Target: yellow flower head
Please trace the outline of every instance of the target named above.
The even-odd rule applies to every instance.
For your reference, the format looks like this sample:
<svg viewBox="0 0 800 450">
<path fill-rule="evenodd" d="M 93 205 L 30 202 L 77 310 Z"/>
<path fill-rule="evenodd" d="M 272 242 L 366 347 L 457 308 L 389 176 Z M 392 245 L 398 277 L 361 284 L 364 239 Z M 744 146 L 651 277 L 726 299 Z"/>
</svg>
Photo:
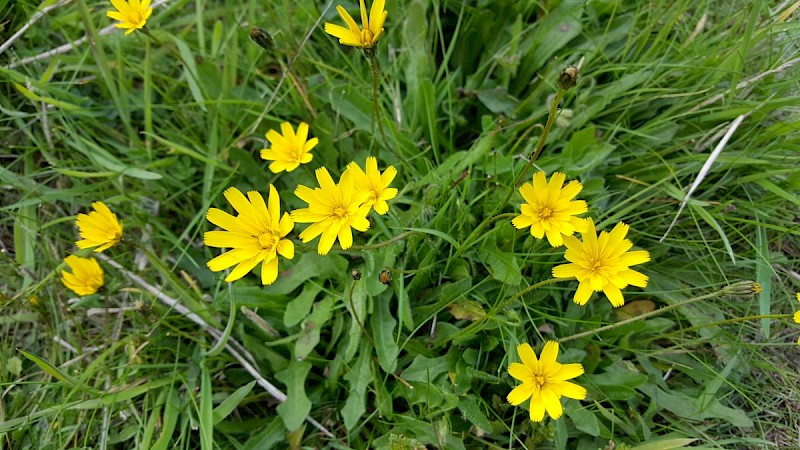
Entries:
<svg viewBox="0 0 800 450">
<path fill-rule="evenodd" d="M 511 376 L 523 383 L 516 387 L 508 394 L 507 399 L 515 407 L 530 398 L 530 420 L 540 423 L 544 418 L 545 411 L 554 419 L 558 419 L 562 414 L 563 410 L 560 400 L 562 396 L 569 398 L 581 400 L 585 399 L 587 393 L 586 389 L 567 380 L 574 378 L 584 373 L 584 367 L 579 363 L 561 364 L 556 361 L 559 348 L 558 342 L 548 341 L 543 348 L 539 360 L 530 345 L 526 343 L 518 345 L 517 351 L 522 363 L 513 363 L 509 365 L 508 371 Z"/>
<path fill-rule="evenodd" d="M 341 5 L 337 6 L 337 11 L 349 28 L 329 23 L 325 23 L 324 28 L 325 32 L 339 39 L 340 44 L 365 49 L 369 49 L 374 47 L 384 32 L 384 24 L 388 13 L 384 10 L 385 0 L 374 0 L 368 18 L 364 0 L 360 0 L 360 11 L 363 28 L 359 28 L 357 24 L 349 14 Z"/>
<path fill-rule="evenodd" d="M 305 164 L 311 161 L 313 156 L 310 152 L 318 143 L 318 138 L 307 139 L 308 135 L 308 124 L 304 122 L 300 123 L 296 135 L 291 124 L 287 122 L 282 122 L 281 127 L 282 135 L 274 130 L 269 130 L 265 136 L 272 146 L 268 149 L 263 149 L 260 154 L 262 159 L 273 161 L 268 168 L 274 173 L 278 173 L 282 171 L 290 172 L 296 169 L 301 164 Z"/>
<path fill-rule="evenodd" d="M 126 36 L 136 30 L 144 27 L 153 10 L 150 6 L 151 0 L 110 0 L 112 4 L 116 9 L 107 12 L 107 17 L 120 21 L 115 26 L 122 29 L 127 29 Z"/>
<path fill-rule="evenodd" d="M 587 203 L 582 200 L 572 200 L 583 188 L 582 184 L 575 179 L 564 186 L 565 174 L 554 172 L 548 184 L 544 171 L 539 171 L 533 177 L 533 183 L 524 183 L 519 190 L 526 203 L 521 205 L 521 214 L 512 220 L 512 224 L 518 229 L 530 226 L 531 235 L 538 239 L 545 236 L 552 247 L 560 247 L 563 243 L 563 236 L 570 236 L 576 231 L 581 232 L 585 231 L 587 226 L 586 220 L 575 216 L 584 213 L 588 210 Z"/>
<path fill-rule="evenodd" d="M 71 272 L 61 270 L 61 280 L 64 286 L 81 296 L 91 295 L 98 291 L 104 284 L 104 272 L 95 258 L 84 258 L 72 255 L 65 258 L 65 263 L 70 267 Z"/>
<path fill-rule="evenodd" d="M 78 214 L 76 220 L 76 224 L 79 230 L 79 234 L 82 240 L 75 242 L 79 249 L 83 249 L 95 247 L 94 252 L 101 252 L 109 248 L 121 240 L 123 233 L 123 225 L 104 203 L 100 202 L 93 202 L 92 206 L 94 210 L 88 214 Z"/>
<path fill-rule="evenodd" d="M 323 255 L 328 253 L 337 237 L 343 250 L 352 246 L 353 240 L 351 227 L 363 232 L 369 228 L 370 224 L 366 217 L 371 207 L 365 203 L 371 194 L 367 191 L 361 191 L 356 189 L 351 171 L 345 171 L 342 175 L 338 184 L 334 183 L 326 168 L 322 167 L 316 170 L 316 175 L 320 188 L 311 188 L 301 185 L 296 188 L 295 195 L 308 204 L 309 207 L 292 211 L 292 218 L 299 223 L 312 223 L 298 237 L 305 243 L 322 234 L 318 247 L 318 254 Z"/>
<path fill-rule="evenodd" d="M 587 219 L 588 231 L 582 232 L 583 242 L 572 236 L 563 237 L 566 248 L 565 257 L 570 263 L 554 267 L 552 273 L 555 278 L 575 278 L 580 282 L 574 298 L 575 303 L 583 305 L 587 302 L 593 292 L 603 291 L 614 307 L 624 305 L 624 299 L 620 290 L 630 284 L 639 287 L 646 287 L 648 279 L 644 274 L 631 270 L 629 266 L 645 263 L 650 260 L 649 252 L 643 250 L 635 251 L 627 251 L 634 245 L 625 237 L 630 226 L 619 222 L 610 233 L 602 232 L 597 236 L 594 224 L 591 219 Z"/>
<path fill-rule="evenodd" d="M 224 193 L 225 198 L 239 214 L 235 217 L 217 208 L 210 208 L 205 218 L 225 231 L 212 231 L 204 233 L 204 244 L 210 247 L 233 249 L 210 260 L 206 265 L 214 272 L 221 271 L 237 265 L 225 279 L 226 283 L 240 279 L 261 262 L 261 283 L 268 286 L 278 278 L 278 254 L 288 259 L 294 259 L 294 245 L 291 240 L 282 239 L 294 229 L 294 222 L 288 213 L 280 214 L 280 197 L 274 186 L 270 185 L 267 204 L 261 194 L 255 191 L 249 191 L 246 198 L 236 187 L 229 187 Z"/>
<path fill-rule="evenodd" d="M 793 319 L 795 323 L 799 323 L 800 325 L 800 311 L 796 311 L 794 314 Z M 797 300 L 800 302 L 800 293 L 799 291 L 796 295 Z M 800 339 L 799 337 L 798 343 L 800 344 Z"/>
<path fill-rule="evenodd" d="M 366 174 L 355 162 L 351 162 L 348 166 L 347 170 L 352 172 L 354 179 L 355 187 L 357 191 L 368 191 L 369 195 L 366 204 L 374 209 L 377 213 L 382 215 L 387 213 L 389 208 L 387 201 L 393 198 L 397 195 L 397 189 L 388 187 L 397 175 L 397 170 L 392 166 L 387 167 L 382 174 L 379 170 L 376 158 L 369 156 L 366 161 Z"/>
</svg>

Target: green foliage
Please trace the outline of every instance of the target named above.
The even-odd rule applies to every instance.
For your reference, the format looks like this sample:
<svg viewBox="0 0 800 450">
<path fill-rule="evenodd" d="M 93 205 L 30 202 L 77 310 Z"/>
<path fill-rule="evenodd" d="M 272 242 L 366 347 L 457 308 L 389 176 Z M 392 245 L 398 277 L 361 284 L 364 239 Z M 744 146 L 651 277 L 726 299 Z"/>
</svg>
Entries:
<svg viewBox="0 0 800 450">
<path fill-rule="evenodd" d="M 530 448 L 579 449 L 762 448 L 793 445 L 800 420 L 796 378 L 797 330 L 789 318 L 800 283 L 800 176 L 796 16 L 765 2 L 500 1 L 387 2 L 386 32 L 375 49 L 381 72 L 375 117 L 370 64 L 359 49 L 340 46 L 321 24 L 340 21 L 333 6 L 304 0 L 261 2 L 185 2 L 158 6 L 146 25 L 151 35 L 98 32 L 111 23 L 105 2 L 68 2 L 45 13 L 0 55 L 0 199 L 0 448 L 380 448 Z M 205 264 L 220 252 L 202 245 L 210 206 L 229 210 L 221 194 L 229 186 L 266 193 L 272 183 L 280 193 L 282 212 L 306 206 L 293 193 L 297 185 L 315 186 L 313 170 L 324 166 L 337 178 L 351 160 L 362 163 L 369 154 L 399 170 L 388 215 L 371 214 L 369 231 L 356 234 L 354 248 L 317 255 L 316 240 L 302 245 L 295 227 L 296 258 L 282 261 L 277 282 L 261 287 L 258 270 L 229 286 Z M 513 183 L 541 139 L 545 148 L 535 167 L 579 180 L 598 229 L 608 231 L 620 220 L 632 226 L 628 237 L 652 258 L 639 269 L 651 278 L 647 287 L 624 290 L 634 315 L 675 305 L 741 280 L 757 281 L 763 290 L 756 296 L 719 296 L 675 307 L 642 320 L 630 319 L 597 294 L 583 308 L 572 303 L 576 282 L 550 283 L 552 266 L 563 263 L 563 252 L 510 225 L 522 201 Z M 560 363 L 581 363 L 586 372 L 574 381 L 589 390 L 585 401 L 563 399 L 564 417 L 535 424 L 528 419 L 528 402 L 513 408 L 505 398 L 518 382 L 506 372 L 521 342 L 539 349 L 545 340 L 561 340 Z M 126 241 L 102 253 L 122 270 L 101 259 L 107 284 L 101 294 L 75 300 L 59 281 L 64 256 L 76 252 L 74 216 L 102 199 L 124 221 Z M 290 173 L 272 174 L 259 156 L 266 132 L 282 123 L 306 121 L 319 141 L 312 162 Z M 0 1 L 0 41 L 5 41 L 51 2 Z M 687 191 L 731 122 L 747 115 L 663 239 Z M 548 135 L 543 136 L 558 74 L 569 63 L 580 67 L 579 85 L 566 92 Z M 272 39 L 269 53 L 248 39 L 250 25 L 262 26 Z M 168 296 L 221 334 L 212 334 L 161 297 Z M 91 40 L 60 54 L 43 53 L 87 34 Z M 283 402 L 266 390 L 264 380 L 287 395 Z M 384 269 L 392 274 L 388 285 L 377 278 Z"/>
</svg>

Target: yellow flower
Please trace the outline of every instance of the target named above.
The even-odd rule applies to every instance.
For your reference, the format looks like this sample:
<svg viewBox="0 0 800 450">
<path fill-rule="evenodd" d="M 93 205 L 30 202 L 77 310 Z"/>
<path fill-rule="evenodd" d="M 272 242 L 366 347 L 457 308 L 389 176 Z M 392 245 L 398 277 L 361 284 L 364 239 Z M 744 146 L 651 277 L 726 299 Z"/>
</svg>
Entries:
<svg viewBox="0 0 800 450">
<path fill-rule="evenodd" d="M 95 247 L 94 252 L 101 252 L 109 248 L 117 243 L 121 240 L 123 233 L 123 225 L 104 203 L 100 202 L 93 202 L 92 206 L 94 210 L 88 214 L 78 214 L 76 220 L 76 224 L 79 230 L 79 234 L 82 240 L 75 242 L 79 249 L 83 249 Z"/>
<path fill-rule="evenodd" d="M 800 324 L 800 311 L 796 311 L 793 318 L 794 322 Z M 800 293 L 799 291 L 796 295 L 797 300 L 800 302 Z M 799 338 L 798 343 L 800 343 L 800 339 Z"/>
<path fill-rule="evenodd" d="M 71 272 L 61 270 L 61 280 L 65 287 L 71 290 L 80 296 L 84 296 L 94 294 L 104 283 L 104 272 L 95 258 L 84 258 L 72 255 L 65 258 L 65 263 L 70 267 Z"/>
<path fill-rule="evenodd" d="M 650 260 L 649 252 L 643 250 L 635 251 L 628 251 L 634 244 L 625 238 L 630 226 L 619 222 L 610 233 L 602 232 L 597 237 L 594 222 L 587 218 L 588 230 L 582 233 L 583 243 L 573 236 L 563 237 L 567 249 L 564 256 L 570 263 L 554 267 L 552 273 L 555 278 L 575 278 L 580 282 L 574 298 L 575 303 L 583 305 L 587 302 L 593 292 L 603 291 L 614 307 L 624 305 L 624 299 L 620 290 L 630 284 L 639 287 L 646 287 L 648 279 L 644 274 L 631 270 L 629 266 L 645 263 Z"/>
<path fill-rule="evenodd" d="M 379 170 L 376 158 L 369 156 L 366 161 L 366 174 L 355 162 L 351 162 L 348 166 L 347 170 L 352 172 L 354 179 L 355 187 L 357 191 L 368 191 L 369 195 L 366 204 L 374 209 L 377 213 L 382 215 L 388 212 L 389 207 L 386 201 L 394 198 L 397 194 L 397 189 L 388 187 L 397 175 L 397 170 L 392 166 L 387 167 L 382 174 Z"/>
<path fill-rule="evenodd" d="M 586 220 L 575 216 L 584 213 L 588 210 L 587 203 L 582 200 L 572 200 L 583 188 L 582 184 L 575 179 L 564 186 L 565 174 L 554 172 L 548 184 L 544 171 L 539 171 L 533 177 L 533 183 L 524 183 L 519 190 L 526 202 L 521 205 L 521 214 L 512 220 L 512 224 L 518 229 L 530 226 L 531 235 L 538 239 L 546 235 L 547 239 L 551 246 L 558 247 L 563 244 L 563 236 L 571 236 L 575 231 L 582 232 L 586 230 L 587 225 Z"/>
<path fill-rule="evenodd" d="M 312 223 L 298 237 L 305 243 L 322 234 L 318 247 L 318 253 L 325 256 L 330 250 L 337 237 L 343 250 L 352 246 L 353 240 L 351 227 L 363 232 L 369 228 L 370 224 L 366 217 L 370 209 L 366 202 L 370 195 L 368 191 L 360 191 L 355 189 L 352 172 L 346 170 L 342 175 L 338 184 L 334 183 L 326 168 L 322 167 L 316 170 L 316 175 L 320 188 L 311 188 L 301 185 L 296 188 L 295 195 L 308 204 L 309 207 L 292 211 L 292 218 L 299 223 Z"/>
<path fill-rule="evenodd" d="M 562 414 L 563 410 L 560 400 L 562 396 L 569 398 L 581 400 L 585 399 L 587 392 L 585 388 L 566 380 L 574 378 L 584 373 L 584 367 L 579 363 L 561 364 L 556 361 L 559 348 L 558 342 L 548 341 L 543 348 L 539 360 L 530 345 L 526 343 L 518 345 L 517 351 L 522 363 L 513 363 L 509 365 L 508 371 L 511 376 L 523 382 L 508 394 L 507 399 L 515 407 L 530 398 L 530 420 L 540 423 L 544 418 L 545 411 L 554 419 L 558 419 Z"/>
<path fill-rule="evenodd" d="M 282 171 L 290 172 L 297 168 L 300 164 L 304 164 L 310 162 L 314 156 L 310 152 L 318 143 L 318 138 L 307 139 L 308 135 L 308 124 L 304 122 L 300 122 L 296 135 L 290 123 L 286 122 L 281 124 L 282 135 L 274 130 L 269 130 L 265 136 L 272 146 L 268 149 L 263 149 L 260 154 L 262 159 L 273 161 L 268 168 L 274 173 L 278 173 Z"/>
<path fill-rule="evenodd" d="M 210 247 L 233 249 L 210 260 L 206 265 L 214 272 L 221 271 L 237 265 L 224 280 L 229 283 L 241 278 L 261 262 L 261 283 L 268 286 L 278 278 L 278 254 L 288 259 L 294 259 L 294 245 L 292 241 L 283 238 L 293 230 L 294 222 L 288 213 L 280 214 L 280 197 L 274 186 L 270 185 L 267 205 L 261 194 L 255 191 L 249 191 L 246 198 L 236 187 L 229 187 L 224 193 L 225 198 L 239 214 L 235 217 L 217 208 L 209 208 L 206 218 L 212 223 L 224 229 L 224 231 L 212 231 L 204 233 L 204 244 Z"/>
<path fill-rule="evenodd" d="M 115 26 L 122 29 L 128 29 L 125 34 L 127 35 L 136 30 L 144 27 L 153 10 L 150 6 L 151 0 L 110 0 L 116 11 L 107 11 L 107 17 L 120 21 Z"/>
<path fill-rule="evenodd" d="M 340 44 L 365 49 L 373 48 L 384 32 L 383 26 L 388 13 L 384 10 L 385 0 L 374 0 L 371 7 L 368 19 L 364 0 L 360 0 L 360 9 L 363 28 L 359 28 L 357 24 L 349 14 L 341 5 L 337 6 L 337 11 L 349 28 L 329 23 L 325 23 L 324 28 L 325 32 L 339 39 Z"/>
</svg>

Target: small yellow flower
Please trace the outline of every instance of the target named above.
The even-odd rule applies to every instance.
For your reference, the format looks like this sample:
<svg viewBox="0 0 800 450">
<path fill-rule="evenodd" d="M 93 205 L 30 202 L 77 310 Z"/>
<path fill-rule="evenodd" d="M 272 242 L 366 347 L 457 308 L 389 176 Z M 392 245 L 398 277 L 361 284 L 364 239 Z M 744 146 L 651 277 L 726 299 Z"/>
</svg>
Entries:
<svg viewBox="0 0 800 450">
<path fill-rule="evenodd" d="M 91 295 L 98 291 L 104 284 L 104 272 L 95 258 L 84 258 L 72 255 L 65 258 L 65 263 L 70 267 L 71 272 L 61 270 L 61 280 L 64 286 L 81 296 Z"/>
<path fill-rule="evenodd" d="M 533 183 L 524 183 L 519 190 L 526 203 L 521 205 L 521 214 L 512 220 L 512 224 L 518 229 L 530 226 L 531 235 L 538 239 L 545 236 L 552 247 L 560 247 L 563 243 L 563 236 L 571 236 L 575 231 L 582 232 L 587 228 L 586 220 L 575 216 L 584 213 L 588 210 L 587 202 L 580 200 L 572 200 L 583 188 L 582 184 L 575 179 L 564 186 L 565 177 L 564 173 L 554 172 L 548 184 L 544 171 L 540 171 L 533 176 Z"/>
<path fill-rule="evenodd" d="M 369 49 L 374 47 L 384 32 L 384 24 L 388 13 L 384 10 L 385 0 L 374 0 L 368 18 L 364 0 L 360 0 L 360 10 L 363 29 L 358 27 L 355 21 L 341 5 L 337 6 L 337 11 L 349 28 L 329 23 L 325 23 L 324 28 L 325 32 L 339 39 L 340 44 L 365 49 Z"/>
<path fill-rule="evenodd" d="M 387 167 L 383 173 L 379 171 L 376 157 L 369 156 L 366 161 L 366 174 L 355 162 L 351 162 L 348 166 L 347 170 L 352 171 L 354 179 L 355 187 L 357 191 L 368 191 L 370 194 L 366 204 L 374 209 L 378 214 L 382 215 L 387 213 L 389 208 L 387 201 L 393 198 L 397 195 L 397 189 L 388 187 L 397 175 L 397 170 L 392 166 Z"/>
<path fill-rule="evenodd" d="M 206 265 L 214 272 L 221 271 L 237 265 L 225 279 L 226 283 L 238 280 L 251 271 L 258 263 L 262 263 L 261 274 L 262 285 L 272 284 L 278 277 L 278 254 L 288 259 L 294 259 L 294 243 L 287 239 L 282 239 L 294 229 L 294 222 L 288 213 L 280 214 L 280 197 L 274 186 L 270 185 L 267 204 L 261 194 L 255 191 L 249 191 L 246 198 L 236 187 L 229 187 L 224 193 L 225 198 L 239 214 L 235 217 L 217 208 L 210 208 L 205 218 L 225 231 L 212 231 L 204 233 L 204 244 L 210 247 L 233 249 L 210 260 Z"/>
<path fill-rule="evenodd" d="M 273 161 L 268 168 L 274 173 L 278 173 L 282 171 L 290 172 L 296 169 L 301 164 L 306 164 L 312 160 L 313 156 L 310 152 L 318 143 L 318 138 L 307 139 L 309 129 L 307 123 L 303 122 L 299 124 L 296 135 L 291 124 L 287 122 L 282 122 L 281 127 L 282 135 L 274 130 L 269 130 L 265 136 L 272 146 L 268 149 L 263 149 L 260 154 L 262 159 Z"/>
<path fill-rule="evenodd" d="M 793 318 L 794 322 L 800 324 L 800 310 L 794 313 L 794 317 Z M 800 302 L 800 293 L 799 291 L 796 295 L 798 302 Z M 800 339 L 799 338 L 798 343 L 800 343 Z"/>
<path fill-rule="evenodd" d="M 371 207 L 365 203 L 371 194 L 367 191 L 360 191 L 355 188 L 352 172 L 346 170 L 342 175 L 338 184 L 334 183 L 326 168 L 322 167 L 316 170 L 316 175 L 320 188 L 311 188 L 301 185 L 296 188 L 295 195 L 308 204 L 308 208 L 295 210 L 291 213 L 294 220 L 299 223 L 312 223 L 298 237 L 305 243 L 322 234 L 318 247 L 318 253 L 323 256 L 329 252 L 338 237 L 342 250 L 352 247 L 353 240 L 351 227 L 363 232 L 369 228 L 370 224 L 366 217 Z"/>
<path fill-rule="evenodd" d="M 78 214 L 76 220 L 76 224 L 79 230 L 79 234 L 82 240 L 75 242 L 79 249 L 83 249 L 95 247 L 94 252 L 101 252 L 109 248 L 117 243 L 121 240 L 123 233 L 123 225 L 104 203 L 100 202 L 93 202 L 92 206 L 94 210 L 88 214 Z"/>
<path fill-rule="evenodd" d="M 110 0 L 116 11 L 112 10 L 107 12 L 107 17 L 120 21 L 115 26 L 122 29 L 127 29 L 126 35 L 130 34 L 137 29 L 140 29 L 144 27 L 153 10 L 150 6 L 152 0 Z"/>
<path fill-rule="evenodd" d="M 628 251 L 633 245 L 630 240 L 624 239 L 630 226 L 619 222 L 610 233 L 603 231 L 598 238 L 592 219 L 587 219 L 588 229 L 582 233 L 583 242 L 572 236 L 563 237 L 567 249 L 564 256 L 570 263 L 554 267 L 552 273 L 555 278 L 575 278 L 580 282 L 574 298 L 575 304 L 584 305 L 588 300 L 593 292 L 603 291 L 614 307 L 623 306 L 624 300 L 621 290 L 629 284 L 640 287 L 646 287 L 648 280 L 646 275 L 630 269 L 629 266 L 645 263 L 650 260 L 649 252 L 643 250 Z"/>
<path fill-rule="evenodd" d="M 560 400 L 562 396 L 573 399 L 582 400 L 586 398 L 587 393 L 586 389 L 567 380 L 574 378 L 584 373 L 584 368 L 580 363 L 562 364 L 556 361 L 559 348 L 558 342 L 548 341 L 543 348 L 539 360 L 530 345 L 526 343 L 518 345 L 517 351 L 522 363 L 513 363 L 509 365 L 508 371 L 511 376 L 523 382 L 508 394 L 507 399 L 515 407 L 530 398 L 530 420 L 540 422 L 544 419 L 545 411 L 554 419 L 558 419 L 562 414 L 563 410 Z"/>
</svg>

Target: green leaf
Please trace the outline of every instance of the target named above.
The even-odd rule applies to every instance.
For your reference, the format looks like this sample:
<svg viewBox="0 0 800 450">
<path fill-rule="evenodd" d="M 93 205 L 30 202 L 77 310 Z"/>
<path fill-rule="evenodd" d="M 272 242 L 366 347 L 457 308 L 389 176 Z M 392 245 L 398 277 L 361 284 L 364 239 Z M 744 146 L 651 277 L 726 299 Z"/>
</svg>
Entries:
<svg viewBox="0 0 800 450">
<path fill-rule="evenodd" d="M 216 425 L 227 417 L 236 409 L 243 399 L 249 395 L 256 383 L 255 380 L 239 388 L 231 394 L 216 407 L 213 411 L 213 424 Z"/>
<path fill-rule="evenodd" d="M 350 383 L 349 393 L 346 401 L 341 411 L 345 426 L 348 431 L 352 430 L 357 424 L 362 415 L 366 412 L 366 389 L 371 377 L 371 373 L 369 360 L 370 352 L 366 351 L 362 348 L 361 354 L 349 372 L 343 378 Z"/>
<path fill-rule="evenodd" d="M 762 290 L 759 294 L 759 312 L 762 316 L 770 314 L 771 306 L 771 282 L 773 273 L 771 259 L 766 230 L 763 226 L 757 226 L 756 233 L 755 246 L 757 250 L 757 256 L 755 260 L 756 268 L 756 281 L 761 286 Z M 761 324 L 765 337 L 769 339 L 771 319 L 765 318 L 761 318 Z"/>
<path fill-rule="evenodd" d="M 199 78 L 195 61 L 195 57 L 194 53 L 185 42 L 176 36 L 172 35 L 171 36 L 179 51 L 180 57 L 184 65 L 184 77 L 189 87 L 189 89 L 195 101 L 203 111 L 207 111 L 205 104 L 205 99 L 201 88 L 198 83 Z"/>
<path fill-rule="evenodd" d="M 600 436 L 600 426 L 597 417 L 590 410 L 583 408 L 574 408 L 564 407 L 565 413 L 570 419 L 576 429 L 595 437 Z"/>
<path fill-rule="evenodd" d="M 60 381 L 72 387 L 82 387 L 82 384 L 76 379 L 62 371 L 45 360 L 31 353 L 18 349 L 19 352 L 28 359 L 32 361 L 47 373 Z"/>
<path fill-rule="evenodd" d="M 376 347 L 375 347 L 379 363 L 383 371 L 387 373 L 393 373 L 397 366 L 397 359 L 399 351 L 393 332 L 397 323 L 390 311 L 389 299 L 385 297 L 382 299 L 375 298 L 375 310 L 370 322 Z"/>
<path fill-rule="evenodd" d="M 171 387 L 164 410 L 161 432 L 159 439 L 153 445 L 152 450 L 165 450 L 171 447 L 172 440 L 177 421 L 182 408 L 181 399 L 176 389 Z"/>
<path fill-rule="evenodd" d="M 349 300 L 346 304 L 347 309 L 351 315 L 355 314 L 362 323 L 365 323 L 367 316 L 367 296 L 365 283 L 355 283 L 352 288 L 349 294 Z M 350 326 L 347 343 L 342 353 L 342 362 L 347 363 L 352 360 L 358 350 L 362 339 L 363 331 L 354 317 L 350 322 Z"/>
<path fill-rule="evenodd" d="M 213 392 L 211 382 L 211 375 L 207 365 L 207 360 L 204 359 L 200 365 L 201 373 L 200 375 L 201 381 L 199 405 L 199 430 L 201 449 L 206 450 L 213 450 L 213 433 L 214 429 L 213 424 L 213 406 L 212 402 L 213 396 Z"/>
<path fill-rule="evenodd" d="M 630 448 L 630 450 L 668 450 L 688 448 L 690 444 L 694 443 L 698 439 L 690 438 L 674 438 L 670 439 L 654 439 L 642 444 L 640 444 Z"/>
<path fill-rule="evenodd" d="M 459 399 L 457 407 L 467 421 L 467 422 L 477 426 L 484 431 L 489 432 L 493 429 L 492 424 L 481 410 L 476 397 L 472 396 L 466 396 Z"/>
<path fill-rule="evenodd" d="M 494 243 L 487 239 L 487 243 L 483 245 L 478 255 L 481 261 L 488 266 L 490 273 L 495 279 L 507 285 L 516 286 L 520 284 L 522 280 L 521 270 L 514 255 L 510 253 L 498 249 Z"/>
<path fill-rule="evenodd" d="M 306 318 L 313 304 L 314 300 L 321 289 L 321 286 L 311 283 L 305 285 L 301 294 L 296 297 L 287 304 L 284 314 L 284 324 L 288 327 L 294 326 Z"/>
<path fill-rule="evenodd" d="M 309 362 L 301 361 L 292 361 L 288 368 L 276 373 L 275 377 L 286 385 L 287 391 L 287 399 L 278 406 L 277 410 L 286 427 L 290 431 L 295 430 L 301 426 L 311 410 L 312 404 L 306 395 L 304 387 L 305 381 L 309 371 L 312 366 Z"/>
<path fill-rule="evenodd" d="M 288 294 L 311 279 L 319 279 L 338 278 L 344 280 L 350 275 L 347 272 L 348 263 L 347 259 L 337 254 L 319 255 L 315 252 L 308 252 L 302 254 L 296 263 L 265 290 L 270 294 Z"/>
<path fill-rule="evenodd" d="M 314 305 L 312 312 L 308 319 L 303 323 L 302 330 L 295 344 L 295 352 L 294 357 L 299 360 L 304 359 L 314 348 L 320 342 L 320 332 L 323 326 L 331 317 L 334 300 L 332 297 L 327 297 Z"/>
<path fill-rule="evenodd" d="M 447 372 L 449 369 L 446 357 L 444 356 L 433 358 L 429 358 L 421 355 L 417 355 L 412 362 L 402 373 L 402 377 L 407 381 L 411 381 L 428 382 L 433 380 L 440 375 Z"/>
</svg>

